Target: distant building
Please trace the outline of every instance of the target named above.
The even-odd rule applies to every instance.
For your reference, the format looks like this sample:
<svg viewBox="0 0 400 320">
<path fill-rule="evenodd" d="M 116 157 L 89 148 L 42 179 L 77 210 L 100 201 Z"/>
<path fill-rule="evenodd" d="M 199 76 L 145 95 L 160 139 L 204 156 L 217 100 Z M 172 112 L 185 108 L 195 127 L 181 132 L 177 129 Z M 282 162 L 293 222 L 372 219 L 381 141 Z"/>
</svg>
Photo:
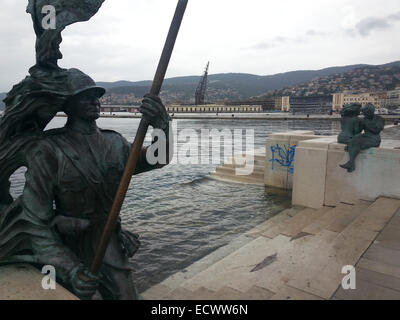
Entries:
<svg viewBox="0 0 400 320">
<path fill-rule="evenodd" d="M 400 87 L 392 91 L 386 92 L 362 93 L 354 93 L 347 91 L 330 95 L 321 95 L 297 97 L 280 97 L 275 100 L 276 106 L 281 106 L 281 111 L 287 111 L 295 109 L 294 112 L 311 113 L 331 113 L 327 106 L 330 105 L 330 109 L 334 111 L 339 112 L 345 104 L 359 103 L 363 106 L 369 103 L 373 104 L 377 109 L 385 107 L 395 109 L 400 107 Z"/>
<path fill-rule="evenodd" d="M 267 112 L 270 111 L 276 110 L 276 103 L 275 99 L 271 98 L 267 98 L 269 99 L 257 100 L 235 101 L 229 101 L 224 103 L 224 105 L 229 106 L 261 106 L 263 111 Z"/>
<path fill-rule="evenodd" d="M 102 105 L 101 108 L 100 107 L 102 113 L 108 113 L 123 112 L 127 112 L 132 113 L 139 112 L 139 106 L 134 106 L 116 105 Z"/>
<path fill-rule="evenodd" d="M 383 105 L 386 98 L 386 93 L 361 93 L 359 94 L 348 94 L 344 96 L 344 104 L 357 103 L 359 103 L 364 106 L 364 105 L 368 103 L 372 103 L 376 108 L 380 108 Z"/>
<path fill-rule="evenodd" d="M 340 111 L 345 104 L 359 103 L 363 106 L 369 103 L 373 104 L 377 109 L 384 107 L 387 96 L 387 92 L 378 92 L 376 93 L 337 93 L 333 95 L 333 110 Z"/>
<path fill-rule="evenodd" d="M 264 111 L 261 105 L 236 105 L 238 106 L 230 105 L 203 105 L 199 106 L 191 105 L 170 105 L 166 107 L 168 113 L 256 113 Z"/>
<path fill-rule="evenodd" d="M 290 109 L 290 98 L 289 96 L 285 96 L 283 97 L 279 97 L 275 99 L 275 110 L 280 110 L 286 112 L 288 112 Z"/>
<path fill-rule="evenodd" d="M 333 95 L 333 105 L 332 107 L 333 111 L 339 112 L 342 108 L 344 104 L 344 98 L 345 94 L 343 93 L 336 93 L 334 94 Z"/>
<path fill-rule="evenodd" d="M 400 87 L 399 87 L 394 90 L 390 91 L 387 92 L 387 97 L 385 103 L 385 107 L 389 109 L 395 109 L 400 108 Z"/>
<path fill-rule="evenodd" d="M 332 105 L 333 97 L 332 95 L 327 95 L 323 96 L 318 96 L 296 97 L 290 97 L 290 109 L 293 114 L 299 113 L 308 114 L 327 114 L 331 113 L 332 109 Z"/>
</svg>

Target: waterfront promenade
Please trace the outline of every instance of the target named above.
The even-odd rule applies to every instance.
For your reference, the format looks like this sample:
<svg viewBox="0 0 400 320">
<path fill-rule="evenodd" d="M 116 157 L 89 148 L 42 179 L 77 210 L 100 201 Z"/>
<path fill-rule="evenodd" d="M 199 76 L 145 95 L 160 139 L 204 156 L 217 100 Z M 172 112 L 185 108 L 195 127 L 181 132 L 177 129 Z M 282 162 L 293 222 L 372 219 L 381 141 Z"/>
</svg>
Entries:
<svg viewBox="0 0 400 320">
<path fill-rule="evenodd" d="M 358 161 L 359 169 L 351 176 L 339 169 L 335 169 L 345 156 L 342 145 L 335 143 L 336 137 L 321 138 L 304 131 L 292 132 L 273 135 L 268 138 L 267 145 L 286 144 L 298 144 L 294 166 L 294 177 L 290 177 L 283 169 L 271 171 L 268 154 L 264 149 L 265 175 L 263 180 L 259 166 L 262 161 L 261 150 L 256 151 L 255 166 L 257 172 L 251 178 L 231 177 L 235 167 L 224 165 L 213 174 L 218 178 L 239 183 L 274 184 L 293 189 L 293 206 L 271 218 L 243 235 L 238 235 L 237 240 L 213 253 L 143 293 L 145 299 L 185 299 L 201 300 L 206 299 L 229 300 L 272 300 L 387 299 L 400 299 L 400 196 L 397 170 L 391 162 L 397 162 L 400 151 L 396 150 L 400 145 L 400 127 L 388 125 L 382 135 L 384 139 L 381 148 L 374 148 L 364 152 Z M 347 266 L 354 266 L 356 290 L 343 290 L 341 283 L 347 273 L 342 270 Z M 384 187 L 371 188 L 383 181 Z M 339 193 L 341 189 L 348 190 L 349 194 Z M 329 171 L 333 171 L 337 177 L 333 179 Z M 353 183 L 358 179 L 363 180 L 361 184 Z M 296 202 L 308 203 L 302 206 Z M 383 171 L 388 175 L 381 175 Z"/>
<path fill-rule="evenodd" d="M 324 207 L 318 210 L 309 208 L 295 207 L 282 212 L 248 232 L 236 241 L 238 246 L 229 253 L 223 248 L 145 292 L 143 296 L 147 299 L 185 300 L 189 299 L 246 300 L 276 300 L 365 299 L 400 299 L 400 200 L 380 198 L 373 202 L 360 200 L 356 205 L 342 203 L 335 207 Z M 347 265 L 355 266 L 357 290 L 343 290 L 340 285 L 343 278 L 342 268 Z"/>
</svg>

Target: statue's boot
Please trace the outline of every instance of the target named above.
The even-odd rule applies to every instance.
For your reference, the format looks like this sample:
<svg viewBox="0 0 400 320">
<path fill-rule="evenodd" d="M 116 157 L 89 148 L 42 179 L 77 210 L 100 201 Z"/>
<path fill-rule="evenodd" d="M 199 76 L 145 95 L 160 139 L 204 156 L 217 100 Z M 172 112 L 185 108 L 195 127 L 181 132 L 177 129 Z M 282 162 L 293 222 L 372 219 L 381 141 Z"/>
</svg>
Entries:
<svg viewBox="0 0 400 320">
<path fill-rule="evenodd" d="M 346 169 L 350 168 L 351 164 L 351 163 L 349 160 L 347 163 L 343 164 L 339 164 L 339 166 L 345 169 Z"/>
<path fill-rule="evenodd" d="M 348 172 L 353 172 L 355 169 L 355 164 L 350 161 L 347 162 L 347 163 L 339 165 L 341 167 L 345 169 L 347 169 Z"/>
<path fill-rule="evenodd" d="M 355 165 L 353 164 L 351 165 L 347 168 L 348 173 L 349 172 L 350 173 L 354 171 L 355 171 Z"/>
</svg>

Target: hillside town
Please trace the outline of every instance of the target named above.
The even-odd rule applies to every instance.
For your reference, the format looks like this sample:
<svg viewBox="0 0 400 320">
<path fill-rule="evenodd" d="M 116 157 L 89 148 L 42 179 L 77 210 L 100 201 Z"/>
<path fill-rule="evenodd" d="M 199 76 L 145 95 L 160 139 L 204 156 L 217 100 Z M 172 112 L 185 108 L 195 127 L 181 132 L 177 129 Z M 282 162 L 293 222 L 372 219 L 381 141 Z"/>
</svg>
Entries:
<svg viewBox="0 0 400 320">
<path fill-rule="evenodd" d="M 364 106 L 368 103 L 373 104 L 376 108 L 378 113 L 399 113 L 400 107 L 400 86 L 393 90 L 376 92 L 357 92 L 348 90 L 343 92 L 331 94 L 311 96 L 285 96 L 273 98 L 264 98 L 261 100 L 237 102 L 223 102 L 211 104 L 198 105 L 190 104 L 177 104 L 171 103 L 166 106 L 168 112 L 173 113 L 246 113 L 273 112 L 286 112 L 310 114 L 328 114 L 339 113 L 343 106 L 347 104 L 358 103 Z M 102 104 L 102 112 L 129 112 L 134 113 L 138 112 L 138 107 L 142 98 L 132 97 L 134 103 L 128 103 L 127 98 L 119 97 L 122 99 L 108 100 Z"/>
<path fill-rule="evenodd" d="M 273 96 L 307 96 L 324 95 L 345 92 L 354 92 L 363 93 L 389 91 L 394 89 L 400 85 L 400 68 L 399 64 L 394 66 L 371 66 L 359 68 L 342 74 L 318 78 L 306 83 L 286 88 L 279 90 L 275 90 L 267 93 L 264 97 Z"/>
<path fill-rule="evenodd" d="M 339 113 L 344 104 L 359 103 L 363 105 L 371 103 L 382 113 L 391 113 L 400 108 L 400 64 L 395 63 L 388 65 L 359 67 L 347 72 L 315 78 L 307 82 L 278 90 L 272 90 L 261 96 L 240 100 L 232 89 L 209 87 L 207 91 L 207 102 L 199 106 L 194 104 L 194 93 L 188 102 L 186 92 L 178 93 L 173 90 L 164 89 L 160 95 L 167 106 L 167 110 L 172 113 L 195 113 L 264 112 L 285 112 L 315 114 L 326 114 Z M 119 112 L 123 111 L 136 112 L 142 98 L 125 89 L 118 92 L 111 91 L 102 98 L 103 112 Z"/>
</svg>

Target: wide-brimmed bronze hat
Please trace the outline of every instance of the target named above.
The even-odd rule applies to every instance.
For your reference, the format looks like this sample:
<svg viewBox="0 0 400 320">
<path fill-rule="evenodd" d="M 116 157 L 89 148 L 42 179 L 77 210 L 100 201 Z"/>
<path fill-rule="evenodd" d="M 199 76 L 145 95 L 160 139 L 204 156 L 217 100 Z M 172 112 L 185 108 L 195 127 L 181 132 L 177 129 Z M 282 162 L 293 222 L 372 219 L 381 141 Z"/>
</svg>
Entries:
<svg viewBox="0 0 400 320">
<path fill-rule="evenodd" d="M 57 113 L 63 110 L 66 102 L 73 97 L 81 93 L 86 92 L 90 93 L 99 98 L 103 96 L 106 91 L 104 88 L 97 86 L 94 80 L 86 74 L 78 69 L 69 69 L 51 70 L 35 67 L 30 70 L 31 74 L 18 84 L 13 87 L 4 100 L 6 106 L 2 121 L 0 121 L 0 131 L 5 132 L 10 130 L 2 130 L 3 126 L 14 128 L 24 128 L 36 126 L 43 130 L 46 126 Z M 47 110 L 43 112 L 38 113 L 39 110 Z M 32 125 L 33 122 L 37 123 Z"/>
<path fill-rule="evenodd" d="M 97 86 L 94 80 L 89 76 L 80 70 L 75 68 L 69 69 L 63 69 L 55 71 L 44 70 L 40 68 L 35 67 L 30 70 L 31 75 L 27 77 L 13 88 L 8 94 L 4 101 L 6 104 L 6 110 L 17 102 L 14 101 L 16 97 L 20 100 L 28 96 L 39 96 L 41 97 L 49 95 L 56 96 L 62 96 L 66 98 L 74 96 L 85 91 L 93 91 L 98 98 L 102 97 L 106 91 L 104 88 Z"/>
<path fill-rule="evenodd" d="M 71 96 L 75 96 L 84 92 L 89 92 L 99 98 L 100 98 L 105 94 L 106 90 L 101 87 L 96 85 L 95 81 L 90 77 L 81 71 L 77 69 L 69 69 L 67 72 L 68 76 L 67 77 L 67 82 L 68 90 Z"/>
</svg>

